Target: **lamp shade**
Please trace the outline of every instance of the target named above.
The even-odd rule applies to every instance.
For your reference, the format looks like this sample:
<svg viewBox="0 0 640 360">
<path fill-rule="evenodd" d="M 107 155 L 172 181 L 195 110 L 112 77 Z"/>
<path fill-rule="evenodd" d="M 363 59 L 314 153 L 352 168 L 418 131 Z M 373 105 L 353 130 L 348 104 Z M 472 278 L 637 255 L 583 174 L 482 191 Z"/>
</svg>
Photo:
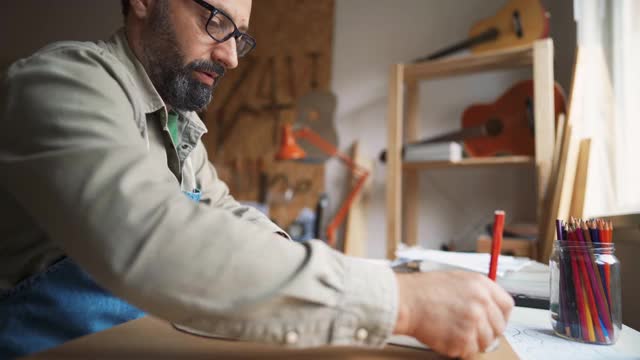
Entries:
<svg viewBox="0 0 640 360">
<path fill-rule="evenodd" d="M 279 149 L 276 155 L 276 160 L 295 160 L 305 158 L 306 154 L 304 150 L 297 144 L 291 124 L 284 124 L 282 128 L 281 144 Z"/>
</svg>

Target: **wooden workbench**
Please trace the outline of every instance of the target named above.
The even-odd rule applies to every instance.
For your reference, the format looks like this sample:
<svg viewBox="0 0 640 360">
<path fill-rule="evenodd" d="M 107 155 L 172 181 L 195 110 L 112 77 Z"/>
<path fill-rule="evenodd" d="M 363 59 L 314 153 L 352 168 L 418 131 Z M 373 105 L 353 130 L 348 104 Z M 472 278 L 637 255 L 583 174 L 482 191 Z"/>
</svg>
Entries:
<svg viewBox="0 0 640 360">
<path fill-rule="evenodd" d="M 28 359 L 199 359 L 328 359 L 336 359 L 445 359 L 432 351 L 389 345 L 382 349 L 372 349 L 352 347 L 327 347 L 308 349 L 292 349 L 271 345 L 207 338 L 187 334 L 174 329 L 172 325 L 162 320 L 151 317 L 144 317 L 101 332 L 85 336 L 34 356 Z M 501 339 L 501 346 L 492 353 L 477 355 L 474 359 L 517 359 L 517 357 L 505 340 Z"/>
</svg>

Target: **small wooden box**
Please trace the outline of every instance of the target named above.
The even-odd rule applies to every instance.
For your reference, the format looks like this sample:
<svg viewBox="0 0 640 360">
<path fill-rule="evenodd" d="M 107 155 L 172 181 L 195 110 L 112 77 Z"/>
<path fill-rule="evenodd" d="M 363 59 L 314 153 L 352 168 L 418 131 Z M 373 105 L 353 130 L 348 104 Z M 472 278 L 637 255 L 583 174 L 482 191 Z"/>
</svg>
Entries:
<svg viewBox="0 0 640 360">
<path fill-rule="evenodd" d="M 537 252 L 536 241 L 522 238 L 515 238 L 505 237 L 502 242 L 501 251 L 501 255 L 506 255 L 522 257 L 526 257 L 534 259 L 536 258 Z M 480 235 L 477 240 L 477 246 L 476 251 L 479 253 L 490 253 L 491 249 L 492 238 L 487 235 Z"/>
</svg>

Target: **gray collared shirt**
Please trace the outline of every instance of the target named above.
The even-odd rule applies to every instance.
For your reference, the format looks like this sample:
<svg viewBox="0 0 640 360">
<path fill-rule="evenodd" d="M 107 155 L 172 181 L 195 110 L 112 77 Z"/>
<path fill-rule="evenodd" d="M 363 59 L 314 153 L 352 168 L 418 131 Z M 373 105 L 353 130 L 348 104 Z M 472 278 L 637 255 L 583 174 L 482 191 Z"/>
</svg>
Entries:
<svg viewBox="0 0 640 360">
<path fill-rule="evenodd" d="M 206 128 L 195 113 L 180 113 L 180 139 L 174 148 L 167 130 L 167 108 L 129 46 L 123 29 L 106 42 L 66 42 L 53 44 L 12 65 L 1 81 L 0 92 L 0 290 L 9 288 L 39 272 L 64 255 L 70 256 L 95 278 L 100 285 L 151 314 L 206 332 L 244 339 L 304 346 L 331 344 L 360 344 L 380 346 L 391 333 L 397 314 L 397 289 L 394 275 L 388 267 L 342 255 L 316 240 L 301 245 L 276 234 L 284 232 L 255 209 L 239 204 L 229 195 L 227 186 L 219 180 L 200 139 Z M 203 201 L 197 204 L 182 193 L 199 188 Z"/>
</svg>

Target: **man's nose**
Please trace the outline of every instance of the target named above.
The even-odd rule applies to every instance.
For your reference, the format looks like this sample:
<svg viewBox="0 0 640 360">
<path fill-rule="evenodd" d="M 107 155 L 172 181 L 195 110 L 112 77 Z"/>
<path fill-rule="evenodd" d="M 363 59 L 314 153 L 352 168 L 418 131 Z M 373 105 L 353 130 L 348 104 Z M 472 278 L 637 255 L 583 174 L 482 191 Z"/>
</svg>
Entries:
<svg viewBox="0 0 640 360">
<path fill-rule="evenodd" d="M 226 41 L 222 43 L 217 43 L 214 48 L 212 52 L 212 60 L 216 61 L 223 64 L 227 69 L 232 69 L 238 67 L 238 60 L 236 46 L 236 39 L 232 37 Z"/>
</svg>

